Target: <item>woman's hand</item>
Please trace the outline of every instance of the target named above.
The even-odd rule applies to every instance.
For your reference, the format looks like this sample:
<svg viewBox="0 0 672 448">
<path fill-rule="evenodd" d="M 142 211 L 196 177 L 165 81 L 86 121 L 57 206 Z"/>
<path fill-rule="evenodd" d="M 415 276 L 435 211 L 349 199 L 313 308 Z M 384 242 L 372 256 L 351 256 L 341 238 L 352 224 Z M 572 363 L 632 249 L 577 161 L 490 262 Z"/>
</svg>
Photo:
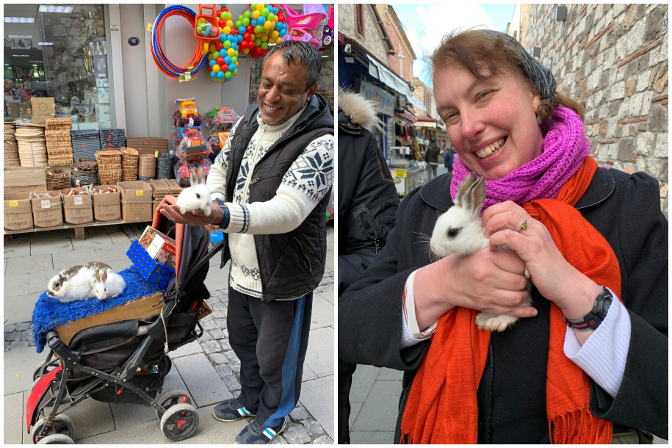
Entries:
<svg viewBox="0 0 672 448">
<path fill-rule="evenodd" d="M 213 223 L 218 223 L 222 222 L 224 215 L 223 211 L 219 205 L 215 202 L 212 202 L 210 216 L 206 216 L 199 210 L 194 210 L 183 215 L 180 212 L 180 207 L 176 205 L 177 198 L 168 194 L 164 199 L 160 205 L 160 212 L 167 218 L 174 222 L 194 226 L 208 226 Z"/>
<path fill-rule="evenodd" d="M 436 320 L 455 306 L 460 306 L 481 311 L 523 317 L 534 317 L 538 312 L 532 307 L 519 306 L 530 296 L 527 287 L 528 281 L 524 274 L 525 264 L 516 254 L 510 251 L 491 251 L 487 248 L 483 248 L 468 256 L 451 255 L 418 270 L 415 276 L 413 289 L 417 322 L 421 330 L 427 328 Z"/>
<path fill-rule="evenodd" d="M 601 290 L 600 286 L 590 279 L 567 262 L 556 246 L 550 234 L 544 225 L 530 216 L 523 208 L 511 201 L 507 201 L 490 207 L 484 213 L 482 219 L 485 230 L 485 236 L 490 239 L 491 249 L 504 245 L 513 250 L 525 263 L 535 286 L 544 297 L 558 305 L 567 319 L 581 318 L 590 311 Z M 520 229 L 525 221 L 527 226 L 524 230 Z"/>
</svg>

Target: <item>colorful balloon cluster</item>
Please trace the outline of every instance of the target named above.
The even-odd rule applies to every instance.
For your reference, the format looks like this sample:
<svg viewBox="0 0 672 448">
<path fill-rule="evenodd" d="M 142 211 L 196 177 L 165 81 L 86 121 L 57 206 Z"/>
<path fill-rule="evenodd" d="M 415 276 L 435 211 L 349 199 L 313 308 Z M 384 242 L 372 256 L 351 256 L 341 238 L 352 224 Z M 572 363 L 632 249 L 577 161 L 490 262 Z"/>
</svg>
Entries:
<svg viewBox="0 0 672 448">
<path fill-rule="evenodd" d="M 251 4 L 250 9 L 239 15 L 235 23 L 239 33 L 243 36 L 240 46 L 240 51 L 244 54 L 249 54 L 254 58 L 264 57 L 267 53 L 268 46 L 281 43 L 282 37 L 286 35 L 288 31 L 285 17 L 283 12 L 277 6 L 270 4 Z"/>
<path fill-rule="evenodd" d="M 218 42 L 211 43 L 209 47 L 208 61 L 211 79 L 216 81 L 225 82 L 229 81 L 238 73 L 237 68 L 238 64 L 239 46 L 242 43 L 243 37 L 239 32 L 238 28 L 234 27 L 231 14 L 228 10 L 228 6 L 223 6 L 215 15 L 220 19 L 218 23 L 220 31 Z"/>
</svg>

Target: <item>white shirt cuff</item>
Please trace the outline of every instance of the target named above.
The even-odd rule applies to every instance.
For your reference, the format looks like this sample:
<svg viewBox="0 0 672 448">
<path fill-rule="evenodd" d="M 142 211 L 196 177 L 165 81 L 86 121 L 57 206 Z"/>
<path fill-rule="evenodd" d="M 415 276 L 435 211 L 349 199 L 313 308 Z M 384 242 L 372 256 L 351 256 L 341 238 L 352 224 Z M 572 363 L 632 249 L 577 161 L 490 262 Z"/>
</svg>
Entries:
<svg viewBox="0 0 672 448">
<path fill-rule="evenodd" d="M 414 277 L 418 270 L 414 270 L 409 276 L 405 284 L 405 300 L 403 304 L 404 308 L 402 315 L 402 334 L 401 349 L 406 348 L 428 339 L 432 336 L 436 328 L 438 321 L 436 321 L 425 330 L 420 331 L 415 313 L 415 308 L 413 291 Z"/>
<path fill-rule="evenodd" d="M 627 309 L 613 293 L 614 298 L 605 319 L 582 346 L 578 340 L 572 327 L 567 327 L 564 348 L 565 355 L 576 364 L 612 397 L 615 397 L 621 385 L 627 360 L 631 335 L 631 322 Z"/>
</svg>

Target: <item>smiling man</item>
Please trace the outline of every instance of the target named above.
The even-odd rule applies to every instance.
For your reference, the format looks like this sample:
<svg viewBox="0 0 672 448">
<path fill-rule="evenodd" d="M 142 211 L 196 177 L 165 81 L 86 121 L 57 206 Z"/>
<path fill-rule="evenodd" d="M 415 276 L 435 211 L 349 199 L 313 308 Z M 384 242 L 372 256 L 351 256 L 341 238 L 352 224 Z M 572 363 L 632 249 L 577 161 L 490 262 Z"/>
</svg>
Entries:
<svg viewBox="0 0 672 448">
<path fill-rule="evenodd" d="M 322 279 L 326 258 L 326 209 L 333 180 L 334 122 L 326 101 L 316 92 L 321 60 L 319 53 L 306 42 L 289 40 L 271 48 L 264 60 L 258 104 L 251 105 L 234 127 L 231 136 L 212 166 L 206 182 L 213 199 L 210 217 L 191 214 L 181 215 L 173 197 L 169 197 L 161 212 L 173 221 L 196 225 L 215 225 L 228 234 L 228 245 L 223 254 L 222 264 L 231 258 L 227 322 L 230 343 L 241 363 L 241 393 L 237 398 L 220 403 L 212 412 L 219 421 L 235 421 L 251 415 L 256 417 L 236 438 L 236 443 L 268 443 L 287 427 L 289 414 L 298 401 L 310 326 L 313 292 Z"/>
</svg>

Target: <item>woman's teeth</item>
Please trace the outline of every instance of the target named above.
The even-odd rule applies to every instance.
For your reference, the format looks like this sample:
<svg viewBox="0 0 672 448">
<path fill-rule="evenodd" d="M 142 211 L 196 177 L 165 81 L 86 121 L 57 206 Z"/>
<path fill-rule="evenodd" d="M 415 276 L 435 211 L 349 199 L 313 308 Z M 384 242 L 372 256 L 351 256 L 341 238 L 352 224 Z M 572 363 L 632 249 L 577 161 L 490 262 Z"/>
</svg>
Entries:
<svg viewBox="0 0 672 448">
<path fill-rule="evenodd" d="M 506 137 L 503 137 L 495 142 L 480 150 L 475 153 L 481 160 L 497 152 L 504 144 L 506 140 Z"/>
</svg>

